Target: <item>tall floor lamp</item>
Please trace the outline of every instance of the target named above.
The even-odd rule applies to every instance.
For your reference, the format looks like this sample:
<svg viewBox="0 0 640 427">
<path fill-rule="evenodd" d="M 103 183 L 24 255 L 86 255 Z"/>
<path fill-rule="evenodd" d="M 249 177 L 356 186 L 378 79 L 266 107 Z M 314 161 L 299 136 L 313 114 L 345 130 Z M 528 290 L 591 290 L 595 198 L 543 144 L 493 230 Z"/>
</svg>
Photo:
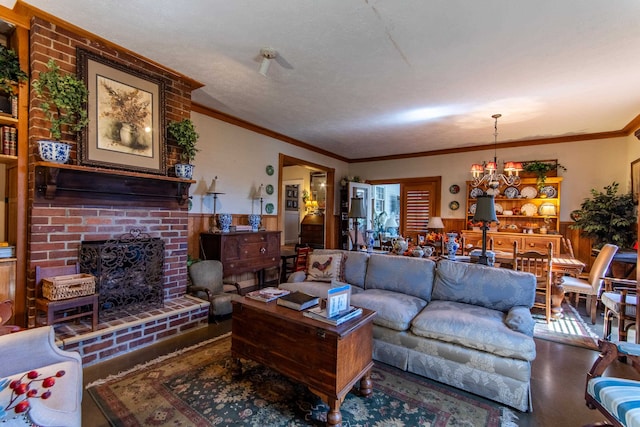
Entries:
<svg viewBox="0 0 640 427">
<path fill-rule="evenodd" d="M 489 265 L 488 258 L 486 253 L 487 239 L 487 231 L 491 222 L 497 221 L 496 213 L 495 211 L 494 196 L 492 195 L 483 194 L 483 195 L 477 197 L 476 204 L 476 208 L 473 219 L 474 222 L 482 222 L 482 252 L 479 258 L 479 264 Z"/>
<path fill-rule="evenodd" d="M 366 212 L 363 198 L 352 198 L 349 212 L 347 217 L 354 219 L 355 227 L 355 235 L 354 242 L 352 250 L 357 251 L 358 249 L 359 220 L 361 218 L 366 218 Z"/>
</svg>

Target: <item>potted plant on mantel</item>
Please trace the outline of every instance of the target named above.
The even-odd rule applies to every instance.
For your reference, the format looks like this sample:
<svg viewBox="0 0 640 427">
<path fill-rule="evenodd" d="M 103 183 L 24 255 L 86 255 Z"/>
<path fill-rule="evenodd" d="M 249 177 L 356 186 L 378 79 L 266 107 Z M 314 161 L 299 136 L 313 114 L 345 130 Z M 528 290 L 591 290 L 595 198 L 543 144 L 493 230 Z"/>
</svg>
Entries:
<svg viewBox="0 0 640 427">
<path fill-rule="evenodd" d="M 69 157 L 70 145 L 61 141 L 63 128 L 71 132 L 80 132 L 88 123 L 86 105 L 88 98 L 88 91 L 84 82 L 72 74 L 62 72 L 54 60 L 50 59 L 47 64 L 47 70 L 39 73 L 38 79 L 31 82 L 36 95 L 41 101 L 40 106 L 43 110 L 50 124 L 50 133 L 53 140 L 39 140 L 39 153 L 42 160 L 58 163 L 66 163 Z"/>
<path fill-rule="evenodd" d="M 28 75 L 20 68 L 19 59 L 15 51 L 0 44 L 0 93 L 0 112 L 7 113 L 11 113 L 15 115 L 12 105 L 12 100 L 16 93 L 17 86 L 28 79 Z"/>
<path fill-rule="evenodd" d="M 170 123 L 168 127 L 169 134 L 175 139 L 177 143 L 182 149 L 180 157 L 184 163 L 179 163 L 175 165 L 175 173 L 178 178 L 191 179 L 193 174 L 193 170 L 194 166 L 191 163 L 199 150 L 196 147 L 196 143 L 199 137 L 191 120 L 186 118 L 180 121 Z"/>
</svg>

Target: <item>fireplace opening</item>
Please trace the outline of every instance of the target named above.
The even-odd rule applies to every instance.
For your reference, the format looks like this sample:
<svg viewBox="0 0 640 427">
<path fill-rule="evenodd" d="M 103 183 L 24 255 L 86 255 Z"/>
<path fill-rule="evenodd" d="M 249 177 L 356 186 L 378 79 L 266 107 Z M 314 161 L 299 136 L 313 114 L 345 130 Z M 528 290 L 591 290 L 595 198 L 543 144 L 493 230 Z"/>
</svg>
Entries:
<svg viewBox="0 0 640 427">
<path fill-rule="evenodd" d="M 99 292 L 99 317 L 101 322 L 114 320 L 130 314 L 135 314 L 157 308 L 162 308 L 164 303 L 163 290 L 164 242 L 159 238 L 153 238 L 149 235 L 133 229 L 130 233 L 123 235 L 116 239 L 96 241 L 81 241 L 79 258 L 81 272 L 91 274 L 96 277 L 96 292 Z"/>
</svg>

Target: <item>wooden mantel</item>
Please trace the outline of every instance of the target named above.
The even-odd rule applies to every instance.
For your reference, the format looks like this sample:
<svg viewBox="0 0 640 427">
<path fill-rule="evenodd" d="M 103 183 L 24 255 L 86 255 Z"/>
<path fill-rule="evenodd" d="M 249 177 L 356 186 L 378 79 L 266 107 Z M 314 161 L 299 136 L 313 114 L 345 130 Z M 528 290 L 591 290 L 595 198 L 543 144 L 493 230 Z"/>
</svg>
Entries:
<svg viewBox="0 0 640 427">
<path fill-rule="evenodd" d="M 39 161 L 35 163 L 35 204 L 88 205 L 94 205 L 179 208 L 186 207 L 185 203 L 189 197 L 189 186 L 197 181 L 166 176 L 96 168 Z"/>
</svg>

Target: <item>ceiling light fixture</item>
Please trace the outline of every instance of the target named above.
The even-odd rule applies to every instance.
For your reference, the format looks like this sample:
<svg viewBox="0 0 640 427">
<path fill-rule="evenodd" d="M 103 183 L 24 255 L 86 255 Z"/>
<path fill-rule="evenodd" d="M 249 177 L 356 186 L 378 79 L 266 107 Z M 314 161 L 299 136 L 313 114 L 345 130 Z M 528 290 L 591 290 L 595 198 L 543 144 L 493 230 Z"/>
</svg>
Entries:
<svg viewBox="0 0 640 427">
<path fill-rule="evenodd" d="M 494 128 L 494 158 L 492 162 L 485 162 L 482 164 L 472 164 L 471 171 L 473 178 L 472 187 L 478 187 L 483 184 L 487 188 L 494 190 L 498 188 L 501 182 L 509 186 L 520 186 L 521 180 L 518 175 L 523 169 L 522 163 L 518 162 L 506 162 L 504 165 L 504 173 L 497 173 L 497 135 L 498 137 L 497 124 L 498 119 L 502 114 L 495 114 L 491 116 L 495 119 Z"/>
<path fill-rule="evenodd" d="M 277 52 L 275 49 L 268 47 L 264 47 L 259 51 L 262 57 L 262 61 L 260 65 L 259 72 L 262 75 L 266 77 L 270 64 L 271 60 L 277 57 Z"/>
</svg>

